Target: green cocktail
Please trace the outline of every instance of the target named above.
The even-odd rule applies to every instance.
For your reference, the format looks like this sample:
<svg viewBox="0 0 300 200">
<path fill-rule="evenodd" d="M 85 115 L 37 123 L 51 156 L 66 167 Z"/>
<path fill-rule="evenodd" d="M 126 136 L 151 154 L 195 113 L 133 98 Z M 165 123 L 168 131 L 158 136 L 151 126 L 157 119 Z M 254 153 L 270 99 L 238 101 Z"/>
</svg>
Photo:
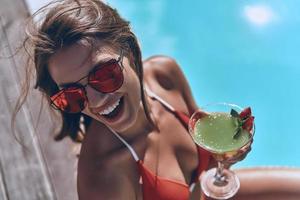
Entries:
<svg viewBox="0 0 300 200">
<path fill-rule="evenodd" d="M 251 133 L 246 130 L 241 129 L 239 135 L 235 137 L 236 132 L 238 128 L 238 123 L 236 118 L 227 113 L 209 113 L 209 114 L 196 122 L 194 130 L 194 141 L 201 146 L 210 151 L 217 154 L 224 154 L 230 152 L 235 152 L 248 143 L 251 138 Z"/>
<path fill-rule="evenodd" d="M 203 149 L 208 150 L 218 163 L 218 167 L 208 170 L 201 178 L 201 189 L 207 196 L 216 199 L 226 199 L 230 198 L 236 194 L 240 186 L 238 178 L 231 170 L 223 168 L 225 164 L 234 163 L 241 159 L 241 155 L 246 156 L 244 153 L 249 151 L 254 132 L 254 117 L 252 116 L 250 107 L 243 109 L 236 105 L 223 103 L 216 104 L 212 104 L 203 108 L 202 110 L 197 110 L 190 119 L 189 124 L 189 131 L 192 136 L 194 141 Z"/>
</svg>

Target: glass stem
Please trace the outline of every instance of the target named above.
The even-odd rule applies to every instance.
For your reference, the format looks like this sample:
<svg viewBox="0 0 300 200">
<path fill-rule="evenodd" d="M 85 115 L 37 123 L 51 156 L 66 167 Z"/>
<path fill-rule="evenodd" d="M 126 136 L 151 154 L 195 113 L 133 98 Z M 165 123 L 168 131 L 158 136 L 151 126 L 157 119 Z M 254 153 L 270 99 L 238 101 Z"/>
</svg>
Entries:
<svg viewBox="0 0 300 200">
<path fill-rule="evenodd" d="M 222 162 L 218 161 L 218 166 L 216 170 L 215 178 L 214 183 L 217 186 L 223 186 L 227 184 L 228 183 L 226 179 L 226 177 L 223 173 L 224 168 L 224 164 Z"/>
</svg>

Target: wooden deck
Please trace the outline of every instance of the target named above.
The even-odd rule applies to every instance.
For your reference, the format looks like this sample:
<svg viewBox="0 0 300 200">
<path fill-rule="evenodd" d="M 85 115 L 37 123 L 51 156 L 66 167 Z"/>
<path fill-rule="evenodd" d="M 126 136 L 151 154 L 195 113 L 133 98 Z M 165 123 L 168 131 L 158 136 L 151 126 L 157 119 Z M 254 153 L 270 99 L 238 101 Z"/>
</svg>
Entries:
<svg viewBox="0 0 300 200">
<path fill-rule="evenodd" d="M 0 142 L 0 200 L 74 200 L 78 199 L 76 189 L 76 153 L 80 147 L 67 139 L 62 142 L 55 142 L 53 138 L 55 130 L 59 125 L 58 120 L 51 116 L 47 103 L 43 106 L 39 122 L 38 118 L 41 102 L 41 96 L 38 91 L 31 90 L 28 101 L 18 115 L 16 123 L 16 135 L 26 147 L 25 149 L 17 142 L 12 133 L 10 126 L 11 115 L 17 97 L 20 93 L 20 84 L 24 78 L 24 66 L 25 54 L 21 53 L 12 58 L 6 58 L 13 53 L 22 42 L 22 38 L 24 35 L 24 21 L 29 15 L 25 2 L 22 0 L 0 0 L 0 87 L 1 92 L 0 105 L 0 133 L 1 137 Z"/>
</svg>

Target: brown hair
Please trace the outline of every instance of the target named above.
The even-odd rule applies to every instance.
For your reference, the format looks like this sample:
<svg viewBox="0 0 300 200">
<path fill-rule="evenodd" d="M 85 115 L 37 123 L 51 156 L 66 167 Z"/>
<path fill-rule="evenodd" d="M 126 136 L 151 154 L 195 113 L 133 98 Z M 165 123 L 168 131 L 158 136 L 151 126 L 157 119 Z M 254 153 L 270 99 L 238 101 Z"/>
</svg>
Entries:
<svg viewBox="0 0 300 200">
<path fill-rule="evenodd" d="M 31 67 L 34 66 L 35 70 L 36 80 L 35 88 L 38 88 L 50 102 L 49 96 L 58 91 L 58 87 L 51 77 L 48 71 L 48 63 L 49 59 L 57 50 L 82 40 L 88 41 L 91 45 L 95 43 L 96 39 L 108 43 L 115 47 L 122 48 L 125 54 L 133 56 L 133 63 L 131 63 L 139 79 L 141 87 L 141 97 L 147 119 L 155 126 L 150 117 L 148 109 L 145 101 L 145 97 L 143 85 L 143 72 L 141 52 L 136 36 L 132 32 L 128 22 L 121 18 L 116 10 L 105 4 L 99 0 L 63 0 L 53 2 L 42 8 L 33 15 L 27 28 L 27 37 L 23 45 L 30 56 L 30 51 L 33 53 L 32 62 L 28 62 L 27 67 L 26 80 L 15 110 L 17 114 L 26 99 L 30 86 L 28 77 L 30 76 Z M 83 124 L 86 130 L 89 125 L 91 118 L 81 113 L 73 114 L 65 113 L 60 111 L 63 123 L 61 129 L 54 139 L 60 140 L 69 135 L 73 141 L 81 141 L 83 131 L 80 127 L 81 119 L 83 118 Z M 34 17 L 38 17 L 42 14 L 44 17 L 37 20 Z"/>
</svg>

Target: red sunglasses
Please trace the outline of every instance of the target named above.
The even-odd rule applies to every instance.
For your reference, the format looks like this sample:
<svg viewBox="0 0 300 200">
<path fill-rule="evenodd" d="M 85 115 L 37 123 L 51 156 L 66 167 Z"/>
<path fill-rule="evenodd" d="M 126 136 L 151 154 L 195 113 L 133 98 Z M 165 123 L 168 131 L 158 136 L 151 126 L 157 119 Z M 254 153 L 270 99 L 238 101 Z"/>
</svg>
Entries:
<svg viewBox="0 0 300 200">
<path fill-rule="evenodd" d="M 123 67 L 122 63 L 123 57 L 123 51 L 121 51 L 120 56 L 116 61 L 116 59 L 112 59 L 95 67 L 88 75 L 83 77 L 77 81 L 73 83 L 69 84 L 50 97 L 51 102 L 51 106 L 55 108 L 64 112 L 71 113 L 77 113 L 82 111 L 86 107 L 88 100 L 86 93 L 85 87 L 88 85 L 97 91 L 103 93 L 110 93 L 114 92 L 119 89 L 122 85 L 124 80 L 123 71 L 122 73 Z M 87 84 L 83 85 L 78 83 L 85 78 L 89 78 Z"/>
</svg>

